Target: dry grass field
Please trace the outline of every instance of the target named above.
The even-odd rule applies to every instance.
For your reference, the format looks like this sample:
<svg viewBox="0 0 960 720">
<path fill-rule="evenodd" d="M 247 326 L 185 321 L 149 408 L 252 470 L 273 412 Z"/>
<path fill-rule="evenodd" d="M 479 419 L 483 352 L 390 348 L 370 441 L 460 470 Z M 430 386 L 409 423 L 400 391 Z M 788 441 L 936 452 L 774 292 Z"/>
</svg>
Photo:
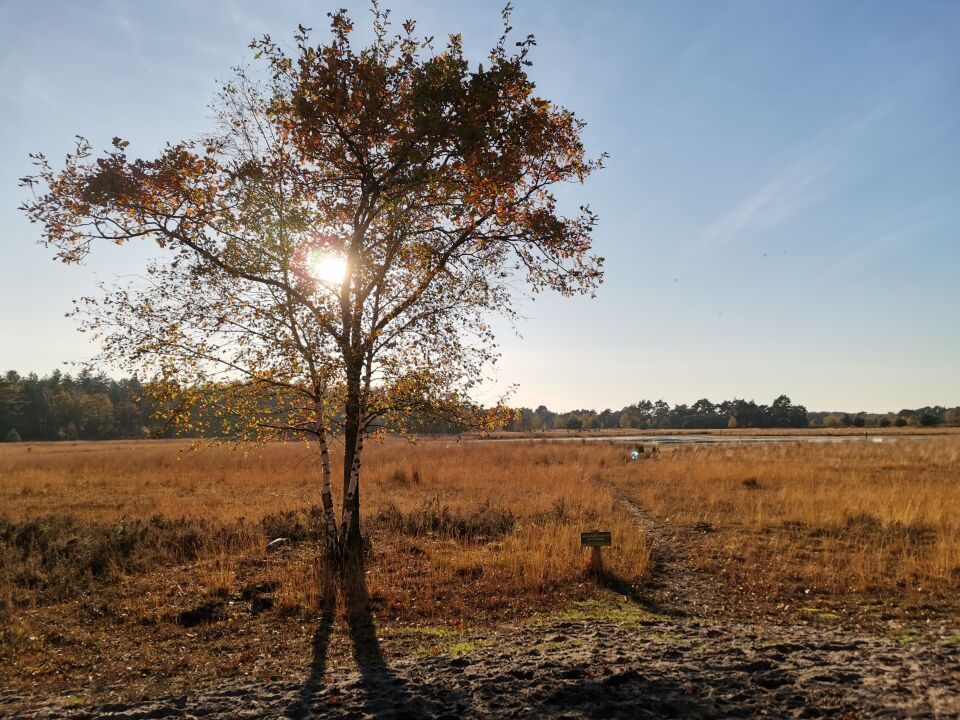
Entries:
<svg viewBox="0 0 960 720">
<path fill-rule="evenodd" d="M 653 457 L 630 463 L 629 445 L 571 442 L 498 443 L 428 440 L 414 446 L 395 439 L 369 446 L 363 482 L 364 528 L 370 540 L 367 581 L 373 614 L 385 639 L 421 653 L 450 651 L 471 628 L 529 620 L 537 614 L 566 612 L 603 592 L 585 575 L 586 552 L 579 547 L 580 530 L 611 529 L 615 543 L 604 559 L 620 589 L 634 587 L 641 598 L 655 570 L 656 539 L 620 499 L 629 499 L 655 522 L 670 525 L 718 597 L 715 612 L 801 613 L 813 608 L 844 607 L 875 618 L 904 610 L 955 615 L 960 566 L 960 435 L 880 443 L 733 445 L 670 448 Z M 189 452 L 187 443 L 155 441 L 0 445 L 0 681 L 38 693 L 66 687 L 121 687 L 133 694 L 200 683 L 215 677 L 244 676 L 268 679 L 281 668 L 305 663 L 319 603 L 316 553 L 319 476 L 302 444 L 273 444 L 247 456 L 218 447 Z M 271 551 L 265 544 L 281 536 L 290 540 Z"/>
<path fill-rule="evenodd" d="M 773 610 L 808 607 L 819 601 L 850 612 L 881 605 L 881 614 L 910 607 L 935 612 L 942 606 L 954 607 L 960 579 L 960 435 L 945 435 L 880 442 L 867 440 L 838 443 L 781 443 L 758 445 L 687 446 L 663 453 L 657 462 L 639 463 L 634 475 L 618 483 L 633 501 L 654 515 L 691 530 L 687 537 L 694 550 L 695 562 L 703 571 L 720 579 L 735 605 L 773 603 Z"/>
<path fill-rule="evenodd" d="M 308 652 L 311 627 L 319 602 L 316 550 L 320 477 L 302 444 L 273 444 L 247 457 L 220 447 L 188 452 L 189 444 L 172 442 L 21 444 L 0 447 L 0 562 L 4 673 L 50 687 L 88 675 L 98 682 L 159 682 L 182 674 L 270 673 L 270 667 Z M 644 534 L 616 503 L 612 489 L 597 482 L 606 462 L 616 461 L 615 473 L 629 470 L 619 453 L 591 448 L 489 445 L 431 441 L 416 445 L 392 440 L 368 446 L 363 484 L 364 526 L 371 543 L 367 581 L 374 616 L 391 627 L 423 636 L 428 647 L 467 628 L 560 608 L 595 592 L 584 576 L 586 553 L 578 546 L 581 529 L 610 528 L 619 540 L 607 557 L 608 567 L 627 583 L 639 583 L 649 572 L 650 555 Z M 268 552 L 266 542 L 282 537 L 292 541 Z"/>
</svg>

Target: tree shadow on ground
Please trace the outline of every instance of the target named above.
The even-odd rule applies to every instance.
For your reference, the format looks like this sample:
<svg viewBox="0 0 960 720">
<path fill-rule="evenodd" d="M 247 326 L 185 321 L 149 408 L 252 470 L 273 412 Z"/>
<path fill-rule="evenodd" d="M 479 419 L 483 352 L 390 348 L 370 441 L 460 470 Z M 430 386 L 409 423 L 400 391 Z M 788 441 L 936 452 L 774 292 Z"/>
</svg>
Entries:
<svg viewBox="0 0 960 720">
<path fill-rule="evenodd" d="M 288 717 L 295 718 L 305 717 L 310 713 L 309 709 L 317 692 L 323 687 L 331 635 L 335 619 L 337 588 L 333 574 L 324 570 L 321 574 L 322 594 L 320 620 L 312 639 L 312 657 L 308 675 L 300 689 L 297 699 L 293 701 L 284 714 Z"/>
<path fill-rule="evenodd" d="M 717 716 L 717 706 L 690 696 L 690 690 L 674 678 L 647 678 L 633 662 L 622 668 L 605 668 L 602 676 L 593 675 L 596 669 L 588 658 L 559 660 L 559 666 L 548 656 L 509 653 L 465 686 L 460 681 L 463 667 L 477 661 L 439 656 L 417 661 L 400 676 L 387 662 L 380 642 L 363 569 L 325 576 L 320 621 L 313 638 L 313 654 L 308 676 L 284 714 L 297 720 L 318 714 L 341 717 L 371 715 L 380 718 L 454 718 L 480 710 L 497 715 L 531 714 L 544 716 L 574 712 L 590 718 L 623 718 L 641 716 L 673 717 L 693 715 Z M 359 672 L 359 680 L 327 689 L 325 680 L 338 599 L 342 602 L 352 653 Z M 606 568 L 596 575 L 597 584 L 618 594 L 648 612 L 660 615 L 674 614 L 643 595 L 642 590 Z"/>
<path fill-rule="evenodd" d="M 601 568 L 598 572 L 592 573 L 599 586 L 623 596 L 631 602 L 639 606 L 644 610 L 652 614 L 676 617 L 682 616 L 683 613 L 675 609 L 667 608 L 641 593 L 640 588 L 606 568 Z"/>
<path fill-rule="evenodd" d="M 413 702 L 404 687 L 404 681 L 396 675 L 385 659 L 376 632 L 376 625 L 372 614 L 370 598 L 362 568 L 357 571 L 347 572 L 344 577 L 341 586 L 348 622 L 348 629 L 355 659 L 361 675 L 366 710 L 376 716 L 390 715 L 412 718 L 430 717 L 421 704 Z"/>
<path fill-rule="evenodd" d="M 377 634 L 363 567 L 338 574 L 324 573 L 322 607 L 319 625 L 313 637 L 312 659 L 308 674 L 297 696 L 284 713 L 287 717 L 300 719 L 325 710 L 315 707 L 324 688 L 331 637 L 334 628 L 338 593 L 343 604 L 352 652 L 361 677 L 357 687 L 362 693 L 363 711 L 377 717 L 410 718 L 414 719 L 438 717 L 452 708 L 463 707 L 461 694 L 451 688 L 433 687 L 418 683 L 415 700 L 405 688 L 406 681 L 399 677 L 386 661 Z"/>
</svg>

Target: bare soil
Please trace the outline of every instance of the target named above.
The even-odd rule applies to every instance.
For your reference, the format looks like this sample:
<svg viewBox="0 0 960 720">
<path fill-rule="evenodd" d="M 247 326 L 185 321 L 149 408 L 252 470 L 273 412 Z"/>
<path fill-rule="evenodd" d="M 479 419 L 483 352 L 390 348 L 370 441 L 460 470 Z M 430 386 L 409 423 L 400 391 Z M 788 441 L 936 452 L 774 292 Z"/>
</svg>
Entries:
<svg viewBox="0 0 960 720">
<path fill-rule="evenodd" d="M 75 707 L 63 698 L 47 698 L 28 707 L 23 698 L 3 697 L 6 703 L 21 701 L 11 717 L 130 718 L 198 717 L 389 717 L 394 718 L 517 717 L 618 718 L 657 717 L 960 717 L 960 646 L 933 631 L 905 642 L 894 638 L 814 626 L 726 623 L 688 619 L 587 617 L 548 623 L 539 627 L 506 628 L 502 633 L 472 639 L 477 649 L 426 657 L 383 658 L 373 653 L 358 667 L 307 668 L 280 681 L 264 684 L 249 682 L 213 685 L 195 694 L 160 698 L 138 703 Z"/>
<path fill-rule="evenodd" d="M 311 648 L 304 648 L 304 663 L 264 680 L 200 678 L 188 693 L 140 700 L 102 703 L 110 688 L 100 689 L 98 704 L 88 704 L 83 687 L 71 693 L 38 696 L 0 692 L 0 713 L 23 718 L 202 718 L 206 717 L 457 718 L 559 717 L 570 718 L 720 717 L 917 717 L 960 718 L 960 633 L 954 612 L 885 615 L 879 612 L 850 618 L 818 606 L 782 611 L 749 605 L 720 578 L 712 576 L 697 563 L 698 535 L 708 529 L 673 525 L 622 498 L 631 515 L 652 536 L 657 570 L 650 582 L 637 589 L 608 576 L 596 600 L 574 603 L 565 610 L 455 637 L 375 624 L 370 614 L 359 613 L 338 622 L 317 618 Z M 117 686 L 117 698 L 127 695 Z"/>
</svg>

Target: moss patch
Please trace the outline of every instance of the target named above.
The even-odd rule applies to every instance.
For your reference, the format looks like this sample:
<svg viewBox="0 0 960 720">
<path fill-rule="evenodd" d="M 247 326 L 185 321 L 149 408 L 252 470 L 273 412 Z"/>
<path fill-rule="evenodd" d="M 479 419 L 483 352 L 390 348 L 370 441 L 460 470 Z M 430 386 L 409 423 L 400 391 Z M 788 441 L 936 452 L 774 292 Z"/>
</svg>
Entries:
<svg viewBox="0 0 960 720">
<path fill-rule="evenodd" d="M 557 612 L 544 615 L 535 615 L 525 623 L 530 626 L 538 627 L 558 622 L 593 621 L 612 622 L 629 626 L 634 626 L 647 622 L 664 619 L 664 616 L 651 612 L 639 605 L 625 600 L 622 596 L 614 593 L 604 592 L 597 598 L 574 602 L 564 609 Z"/>
<path fill-rule="evenodd" d="M 494 644 L 494 641 L 489 639 L 477 639 L 474 640 L 451 643 L 445 647 L 442 653 L 455 656 L 460 656 Z"/>
<path fill-rule="evenodd" d="M 815 607 L 801 607 L 800 611 L 807 614 L 822 620 L 839 620 L 840 616 L 836 613 L 825 610 Z"/>
<path fill-rule="evenodd" d="M 397 637 L 448 638 L 463 635 L 462 631 L 454 630 L 448 627 L 440 626 L 428 626 L 408 626 L 390 627 L 387 632 L 388 635 Z"/>
</svg>

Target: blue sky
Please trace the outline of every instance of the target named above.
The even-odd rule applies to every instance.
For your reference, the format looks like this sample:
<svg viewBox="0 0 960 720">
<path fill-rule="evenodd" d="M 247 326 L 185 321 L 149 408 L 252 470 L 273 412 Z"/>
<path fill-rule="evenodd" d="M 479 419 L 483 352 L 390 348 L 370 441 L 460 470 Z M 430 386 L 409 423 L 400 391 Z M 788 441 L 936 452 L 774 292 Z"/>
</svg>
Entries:
<svg viewBox="0 0 960 720">
<path fill-rule="evenodd" d="M 953 2 L 538 2 L 515 0 L 514 27 L 538 36 L 532 72 L 542 95 L 574 110 L 589 123 L 585 138 L 592 153 L 610 152 L 608 168 L 563 196 L 568 202 L 589 202 L 601 217 L 595 246 L 607 259 L 607 276 L 597 298 L 522 300 L 521 338 L 503 327 L 497 387 L 517 383 L 515 403 L 559 409 L 617 407 L 644 398 L 681 402 L 742 397 L 768 402 L 782 392 L 812 409 L 883 410 L 934 404 L 960 405 L 960 42 L 960 4 Z M 0 2 L 0 369 L 46 372 L 95 352 L 64 315 L 72 298 L 93 291 L 95 282 L 136 271 L 148 248 L 107 249 L 92 266 L 66 268 L 49 261 L 50 252 L 35 243 L 40 234 L 15 208 L 25 198 L 16 179 L 29 172 L 28 151 L 60 158 L 78 133 L 102 147 L 114 134 L 130 139 L 133 154 L 152 155 L 165 141 L 195 136 L 209 127 L 208 101 L 231 65 L 250 59 L 247 42 L 265 32 L 286 41 L 299 22 L 323 31 L 328 9 L 350 6 L 364 36 L 366 3 L 278 2 Z M 461 31 L 467 51 L 479 59 L 500 34 L 499 2 L 394 2 L 394 19 L 414 17 L 422 31 L 439 37 Z"/>
</svg>

